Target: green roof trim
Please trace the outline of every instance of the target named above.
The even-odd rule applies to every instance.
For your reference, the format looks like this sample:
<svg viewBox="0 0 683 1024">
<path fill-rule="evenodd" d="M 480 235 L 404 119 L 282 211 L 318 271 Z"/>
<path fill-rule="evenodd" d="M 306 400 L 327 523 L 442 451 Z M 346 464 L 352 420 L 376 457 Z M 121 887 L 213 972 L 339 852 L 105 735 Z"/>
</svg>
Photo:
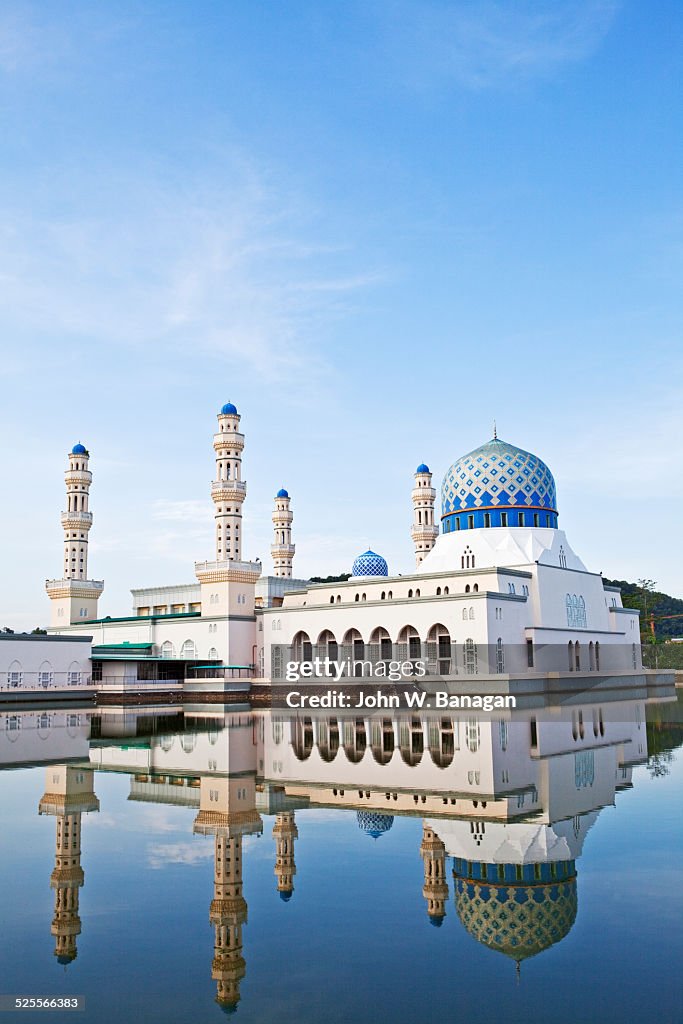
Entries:
<svg viewBox="0 0 683 1024">
<path fill-rule="evenodd" d="M 99 651 L 112 650 L 150 649 L 155 645 L 151 642 L 147 643 L 132 643 L 128 641 L 122 641 L 121 643 L 113 644 L 109 644 L 93 645 L 93 652 Z"/>
</svg>

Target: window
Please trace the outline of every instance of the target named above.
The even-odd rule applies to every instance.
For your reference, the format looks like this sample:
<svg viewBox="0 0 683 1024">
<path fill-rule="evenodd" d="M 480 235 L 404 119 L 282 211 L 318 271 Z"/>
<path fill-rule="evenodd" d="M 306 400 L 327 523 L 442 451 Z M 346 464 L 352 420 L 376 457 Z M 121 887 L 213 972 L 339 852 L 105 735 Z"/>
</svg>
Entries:
<svg viewBox="0 0 683 1024">
<path fill-rule="evenodd" d="M 442 591 L 441 587 L 437 587 L 436 592 L 436 596 L 441 596 Z"/>
<path fill-rule="evenodd" d="M 539 527 L 540 523 L 539 515 L 538 513 L 534 513 L 533 515 L 533 519 L 534 527 Z"/>
<path fill-rule="evenodd" d="M 496 672 L 501 675 L 504 671 L 504 651 L 502 638 L 498 638 L 496 644 Z"/>
<path fill-rule="evenodd" d="M 532 749 L 536 749 L 538 747 L 538 743 L 537 722 L 535 717 L 530 718 L 530 744 Z"/>
<path fill-rule="evenodd" d="M 478 751 L 480 742 L 480 729 L 479 722 L 475 719 L 469 719 L 466 724 L 465 729 L 465 737 L 467 749 L 474 754 Z"/>
<path fill-rule="evenodd" d="M 504 751 L 507 749 L 508 739 L 508 722 L 501 720 L 499 723 L 499 738 L 501 750 Z"/>
<path fill-rule="evenodd" d="M 479 587 L 477 583 L 476 582 L 473 586 L 473 592 L 477 593 L 479 591 Z"/>
<path fill-rule="evenodd" d="M 474 527 L 474 515 L 471 514 L 467 516 L 467 525 L 468 529 L 473 529 Z"/>
<path fill-rule="evenodd" d="M 524 525 L 524 513 L 522 512 L 518 512 L 518 526 L 523 527 Z"/>
<path fill-rule="evenodd" d="M 474 607 L 470 607 L 469 610 L 469 620 L 474 620 L 475 616 L 474 611 Z"/>
<path fill-rule="evenodd" d="M 561 567 L 566 568 L 567 566 L 566 553 L 565 555 L 564 549 L 562 545 L 560 545 L 559 554 L 559 563 Z"/>
<path fill-rule="evenodd" d="M 465 668 L 467 674 L 477 674 L 478 670 L 478 657 L 477 646 L 471 638 L 468 638 L 465 642 L 464 648 Z"/>
<path fill-rule="evenodd" d="M 488 512 L 484 514 L 484 524 L 485 528 L 489 528 L 491 525 L 491 516 Z"/>
<path fill-rule="evenodd" d="M 527 659 L 527 665 L 530 669 L 534 667 L 534 644 L 533 639 L 526 639 Z"/>
<path fill-rule="evenodd" d="M 505 512 L 501 512 L 501 526 L 506 527 L 508 526 L 508 513 L 504 511 Z"/>
</svg>

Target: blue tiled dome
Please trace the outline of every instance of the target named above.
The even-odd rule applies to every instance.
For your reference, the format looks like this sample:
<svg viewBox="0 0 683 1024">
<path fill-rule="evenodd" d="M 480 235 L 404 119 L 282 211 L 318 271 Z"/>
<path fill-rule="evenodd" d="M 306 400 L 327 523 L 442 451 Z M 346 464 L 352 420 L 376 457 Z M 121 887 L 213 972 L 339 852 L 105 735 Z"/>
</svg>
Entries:
<svg viewBox="0 0 683 1024">
<path fill-rule="evenodd" d="M 289 495 L 287 490 L 283 488 L 282 488 L 277 492 L 276 497 L 281 498 L 289 498 Z"/>
<path fill-rule="evenodd" d="M 233 403 L 229 402 L 222 406 L 221 410 L 221 414 L 230 414 L 234 415 L 238 413 L 236 407 Z"/>
<path fill-rule="evenodd" d="M 72 448 L 72 454 L 76 454 L 81 455 L 85 454 L 86 455 L 88 454 L 87 450 L 84 445 L 79 442 Z"/>
<path fill-rule="evenodd" d="M 428 473 L 430 472 L 429 468 L 425 463 L 421 463 L 416 469 L 416 473 Z"/>
<path fill-rule="evenodd" d="M 496 437 L 456 461 L 448 470 L 443 480 L 441 491 L 442 519 L 444 532 L 457 529 L 486 526 L 557 526 L 557 506 L 555 481 L 547 465 L 537 456 Z"/>
<path fill-rule="evenodd" d="M 430 914 L 428 919 L 430 924 L 435 927 L 440 927 L 442 926 L 445 915 L 436 915 Z"/>
<path fill-rule="evenodd" d="M 573 927 L 577 911 L 576 869 L 574 861 L 521 865 L 521 879 L 518 864 L 487 864 L 485 873 L 480 864 L 455 858 L 453 871 L 456 907 L 460 920 L 477 941 L 520 962 L 534 956 L 563 939 Z"/>
<path fill-rule="evenodd" d="M 279 893 L 279 897 L 282 901 L 287 902 L 291 899 L 293 894 L 293 890 L 280 890 Z"/>
<path fill-rule="evenodd" d="M 381 556 L 369 549 L 354 560 L 352 567 L 352 577 L 365 576 L 388 576 L 388 568 L 386 560 Z"/>
<path fill-rule="evenodd" d="M 394 816 L 380 812 L 366 811 L 357 811 L 357 820 L 359 828 L 374 839 L 389 831 L 394 823 Z"/>
</svg>

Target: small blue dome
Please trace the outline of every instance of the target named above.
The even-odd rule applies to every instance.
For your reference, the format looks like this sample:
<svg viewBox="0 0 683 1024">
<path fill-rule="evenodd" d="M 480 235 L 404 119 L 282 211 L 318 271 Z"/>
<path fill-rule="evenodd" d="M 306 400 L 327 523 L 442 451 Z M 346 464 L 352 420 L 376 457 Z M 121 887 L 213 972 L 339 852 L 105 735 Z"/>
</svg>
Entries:
<svg viewBox="0 0 683 1024">
<path fill-rule="evenodd" d="M 386 560 L 381 556 L 369 549 L 354 560 L 352 567 L 352 577 L 369 576 L 388 576 L 388 568 Z"/>
<path fill-rule="evenodd" d="M 230 414 L 234 415 L 237 414 L 237 408 L 233 403 L 229 402 L 222 406 L 221 410 L 221 414 Z"/>
<path fill-rule="evenodd" d="M 429 468 L 425 463 L 421 463 L 416 469 L 416 473 L 428 473 L 430 472 Z"/>
<path fill-rule="evenodd" d="M 84 454 L 88 455 L 87 450 L 84 445 L 79 442 L 72 448 L 72 454 L 82 455 Z"/>
<path fill-rule="evenodd" d="M 380 812 L 368 811 L 357 811 L 357 817 L 358 827 L 363 831 L 374 839 L 378 838 L 383 834 L 390 830 L 394 821 L 394 816 Z"/>
<path fill-rule="evenodd" d="M 277 492 L 276 497 L 281 498 L 289 498 L 289 495 L 287 490 L 283 488 L 282 488 Z"/>
<path fill-rule="evenodd" d="M 71 963 L 75 960 L 77 954 L 61 954 L 57 956 L 57 962 L 61 965 L 65 966 Z"/>
<path fill-rule="evenodd" d="M 442 926 L 445 915 L 429 915 L 429 924 L 435 927 L 440 927 Z"/>
<path fill-rule="evenodd" d="M 293 894 L 293 890 L 283 890 L 279 892 L 279 896 L 282 901 L 287 902 L 291 899 Z"/>
</svg>

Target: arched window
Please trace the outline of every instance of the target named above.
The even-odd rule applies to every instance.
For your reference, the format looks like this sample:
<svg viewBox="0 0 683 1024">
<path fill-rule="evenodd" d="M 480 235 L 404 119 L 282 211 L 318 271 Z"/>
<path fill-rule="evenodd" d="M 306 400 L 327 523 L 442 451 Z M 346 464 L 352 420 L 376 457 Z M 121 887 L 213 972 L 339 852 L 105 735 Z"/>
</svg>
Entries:
<svg viewBox="0 0 683 1024">
<path fill-rule="evenodd" d="M 589 670 L 594 672 L 595 668 L 595 658 L 594 645 L 593 641 L 590 641 L 589 646 Z"/>
<path fill-rule="evenodd" d="M 478 751 L 480 743 L 480 727 L 479 722 L 475 719 L 470 719 L 466 722 L 465 729 L 465 739 L 467 748 L 470 752 L 475 753 Z"/>
<path fill-rule="evenodd" d="M 477 593 L 479 590 L 478 582 L 473 585 L 473 592 Z"/>
<path fill-rule="evenodd" d="M 447 585 L 444 589 L 444 596 L 449 595 L 449 588 Z"/>
<path fill-rule="evenodd" d="M 175 658 L 175 649 L 173 643 L 168 640 L 162 643 L 160 651 L 162 658 Z"/>
<path fill-rule="evenodd" d="M 419 587 L 415 592 L 415 597 L 418 598 L 422 595 L 421 594 Z"/>
<path fill-rule="evenodd" d="M 600 643 L 596 641 L 595 646 L 595 667 L 596 671 L 600 671 Z"/>
<path fill-rule="evenodd" d="M 466 584 L 465 589 L 465 593 L 470 593 L 471 589 L 471 588 L 470 584 Z"/>
<path fill-rule="evenodd" d="M 467 620 L 468 616 L 468 612 L 467 607 L 463 607 L 462 614 L 462 616 L 463 620 Z"/>
<path fill-rule="evenodd" d="M 211 660 L 217 660 L 218 658 L 218 653 L 216 648 L 212 646 L 209 650 L 208 655 L 208 659 Z"/>
<path fill-rule="evenodd" d="M 408 598 L 412 598 L 413 596 L 413 590 L 411 589 L 409 589 L 408 594 Z"/>
<path fill-rule="evenodd" d="M 569 671 L 573 671 L 574 669 L 573 646 L 573 642 L 569 640 L 568 645 L 568 665 Z"/>
<path fill-rule="evenodd" d="M 470 607 L 469 610 L 469 620 L 474 620 L 475 616 L 474 609 L 474 607 Z"/>
<path fill-rule="evenodd" d="M 388 598 L 390 601 L 393 597 L 393 593 L 394 592 L 390 591 L 388 593 Z"/>
<path fill-rule="evenodd" d="M 183 659 L 193 659 L 197 657 L 196 648 L 194 641 L 187 639 L 183 644 L 181 648 L 180 657 Z"/>
<path fill-rule="evenodd" d="M 580 654 L 580 644 L 577 640 L 574 645 L 575 651 L 575 665 L 576 671 L 581 671 Z"/>
<path fill-rule="evenodd" d="M 441 587 L 437 587 L 436 592 L 436 596 L 441 596 L 442 591 Z"/>
<path fill-rule="evenodd" d="M 22 684 L 23 674 L 22 667 L 19 661 L 15 660 L 10 664 L 7 674 L 7 685 L 12 688 L 20 687 Z"/>
</svg>

